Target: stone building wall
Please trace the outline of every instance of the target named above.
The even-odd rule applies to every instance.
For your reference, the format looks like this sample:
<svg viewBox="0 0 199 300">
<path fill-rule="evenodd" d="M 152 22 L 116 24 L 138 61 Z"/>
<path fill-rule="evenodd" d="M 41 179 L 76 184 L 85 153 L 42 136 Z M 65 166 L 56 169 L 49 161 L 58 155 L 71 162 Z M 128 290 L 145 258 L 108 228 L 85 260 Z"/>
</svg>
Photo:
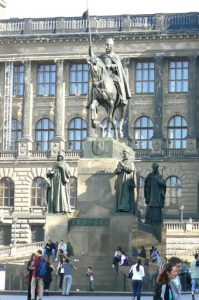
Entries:
<svg viewBox="0 0 199 300">
<path fill-rule="evenodd" d="M 164 177 L 177 176 L 182 180 L 182 194 L 175 205 L 167 204 L 165 210 L 165 216 L 179 217 L 179 209 L 182 203 L 185 207 L 185 215 L 198 219 L 198 174 L 199 164 L 197 143 L 199 123 L 198 112 L 198 80 L 199 76 L 198 57 L 198 30 L 192 30 L 188 27 L 181 31 L 164 28 L 164 24 L 157 23 L 157 28 L 137 27 L 131 31 L 129 18 L 123 23 L 124 27 L 119 31 L 113 28 L 96 29 L 92 34 L 94 51 L 97 55 L 105 52 L 105 41 L 107 37 L 113 37 L 115 41 L 115 50 L 121 57 L 130 85 L 132 97 L 129 101 L 128 111 L 126 120 L 128 135 L 125 140 L 136 150 L 136 169 L 139 176 L 145 177 L 151 169 L 152 161 L 156 160 L 164 172 Z M 25 64 L 26 71 L 26 92 L 24 97 L 13 97 L 13 117 L 21 121 L 25 119 L 24 123 L 26 136 L 24 140 L 19 143 L 19 152 L 17 156 L 5 154 L 1 147 L 0 156 L 0 178 L 9 177 L 13 179 L 15 186 L 15 201 L 14 208 L 4 208 L 4 219 L 2 224 L 12 224 L 12 240 L 16 237 L 18 243 L 31 241 L 31 224 L 44 226 L 45 222 L 45 208 L 31 208 L 31 180 L 37 176 L 45 177 L 46 170 L 50 168 L 55 160 L 57 152 L 61 150 L 66 151 L 66 159 L 78 175 L 77 165 L 79 156 L 68 155 L 68 123 L 73 118 L 79 116 L 88 121 L 88 112 L 86 108 L 88 96 L 69 96 L 69 68 L 70 62 L 87 62 L 89 41 L 88 33 L 85 28 L 70 28 L 66 32 L 64 25 L 64 20 L 57 19 L 57 28 L 44 30 L 43 27 L 33 27 L 33 20 L 27 20 L 25 24 L 18 22 L 16 26 L 16 32 L 8 31 L 0 32 L 0 119 L 3 120 L 4 73 L 4 64 L 8 61 Z M 39 63 L 55 63 L 59 71 L 63 66 L 63 74 L 59 78 L 59 86 L 62 90 L 60 98 L 37 95 L 37 72 Z M 168 62 L 177 59 L 186 59 L 190 62 L 189 83 L 189 93 L 168 93 Z M 38 120 L 47 116 L 57 124 L 61 124 L 61 129 L 57 125 L 55 134 L 60 138 L 54 142 L 48 156 L 41 153 L 33 154 L 35 147 L 35 127 Z M 189 130 L 187 140 L 187 149 L 183 151 L 168 151 L 167 128 L 168 120 L 175 115 L 180 115 L 187 119 Z M 154 61 L 156 78 L 155 94 L 136 94 L 135 85 L 136 61 Z M 134 123 L 139 116 L 147 116 L 154 120 L 155 131 L 153 139 L 153 148 L 149 151 L 136 148 L 134 137 Z M 144 199 L 139 197 L 139 207 L 143 216 L 145 211 Z M 60 112 L 65 105 L 65 113 L 60 122 L 56 109 Z M 103 109 L 99 109 L 99 118 L 101 122 L 106 116 Z M 0 141 L 2 144 L 2 135 L 3 123 L 0 122 Z M 91 26 L 95 26 L 97 18 L 92 20 Z M 28 104 L 25 108 L 26 113 L 24 114 L 24 103 Z M 66 138 L 66 142 L 62 143 L 61 138 Z M 10 20 L 11 25 L 16 21 Z"/>
</svg>

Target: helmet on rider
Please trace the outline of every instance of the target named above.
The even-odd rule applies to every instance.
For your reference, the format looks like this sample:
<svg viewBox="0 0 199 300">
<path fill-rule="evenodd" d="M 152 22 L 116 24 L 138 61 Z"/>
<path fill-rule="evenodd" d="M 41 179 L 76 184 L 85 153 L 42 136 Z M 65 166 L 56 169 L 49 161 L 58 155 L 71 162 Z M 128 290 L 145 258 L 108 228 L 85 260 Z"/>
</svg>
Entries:
<svg viewBox="0 0 199 300">
<path fill-rule="evenodd" d="M 106 41 L 106 44 L 113 46 L 114 46 L 114 42 L 112 38 L 108 38 Z"/>
</svg>

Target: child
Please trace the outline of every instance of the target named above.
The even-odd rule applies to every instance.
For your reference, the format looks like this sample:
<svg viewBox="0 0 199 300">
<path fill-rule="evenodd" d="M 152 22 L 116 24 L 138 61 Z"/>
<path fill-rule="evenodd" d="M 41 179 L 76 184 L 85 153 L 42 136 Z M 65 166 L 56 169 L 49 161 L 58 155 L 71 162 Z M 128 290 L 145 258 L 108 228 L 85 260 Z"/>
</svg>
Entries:
<svg viewBox="0 0 199 300">
<path fill-rule="evenodd" d="M 88 279 L 88 291 L 94 291 L 94 274 L 92 268 L 93 267 L 88 267 L 87 270 L 86 275 Z"/>
</svg>

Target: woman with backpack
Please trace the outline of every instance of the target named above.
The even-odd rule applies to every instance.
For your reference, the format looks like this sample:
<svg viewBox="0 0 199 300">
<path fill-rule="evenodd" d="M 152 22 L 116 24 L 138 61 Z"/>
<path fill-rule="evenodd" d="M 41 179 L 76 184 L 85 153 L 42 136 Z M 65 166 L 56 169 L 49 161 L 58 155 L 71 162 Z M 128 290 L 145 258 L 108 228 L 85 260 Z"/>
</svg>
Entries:
<svg viewBox="0 0 199 300">
<path fill-rule="evenodd" d="M 143 277 L 145 276 L 144 268 L 141 264 L 141 259 L 138 259 L 136 264 L 132 265 L 131 269 L 130 269 L 129 273 L 131 272 L 133 273 L 132 278 L 132 295 L 133 295 L 132 299 L 134 300 L 137 295 L 137 300 L 140 300 L 141 298 L 141 293 Z"/>
</svg>

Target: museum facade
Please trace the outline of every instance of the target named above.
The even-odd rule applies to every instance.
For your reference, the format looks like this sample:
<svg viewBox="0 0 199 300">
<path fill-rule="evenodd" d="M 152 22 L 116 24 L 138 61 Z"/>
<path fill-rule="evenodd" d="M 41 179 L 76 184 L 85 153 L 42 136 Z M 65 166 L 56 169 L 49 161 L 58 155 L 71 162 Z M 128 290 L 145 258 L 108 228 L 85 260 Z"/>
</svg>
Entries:
<svg viewBox="0 0 199 300">
<path fill-rule="evenodd" d="M 159 163 L 161 173 L 166 180 L 167 189 L 164 213 L 164 219 L 178 220 L 183 210 L 184 217 L 198 220 L 199 204 L 199 157 L 198 153 L 199 123 L 198 113 L 199 95 L 199 13 L 182 14 L 131 15 L 119 16 L 90 16 L 90 23 L 81 17 L 42 19 L 12 19 L 0 21 L 0 183 L 0 245 L 6 245 L 12 243 L 28 243 L 44 240 L 45 221 L 47 209 L 46 198 L 46 172 L 51 169 L 58 153 L 63 153 L 72 170 L 71 183 L 71 205 L 78 210 L 77 183 L 79 159 L 83 156 L 83 142 L 89 137 L 97 135 L 90 125 L 89 111 L 86 107 L 90 93 L 88 50 L 90 42 L 90 32 L 94 54 L 99 55 L 105 52 L 105 42 L 107 38 L 113 38 L 115 45 L 115 51 L 120 57 L 128 79 L 132 96 L 128 103 L 124 127 L 124 138 L 120 140 L 135 151 L 135 162 L 137 177 L 137 205 L 141 218 L 145 215 L 145 205 L 143 191 L 144 178 L 149 173 L 153 160 Z M 98 110 L 99 119 L 104 127 L 104 131 L 97 130 L 98 137 L 106 133 L 107 117 L 103 109 Z"/>
</svg>

